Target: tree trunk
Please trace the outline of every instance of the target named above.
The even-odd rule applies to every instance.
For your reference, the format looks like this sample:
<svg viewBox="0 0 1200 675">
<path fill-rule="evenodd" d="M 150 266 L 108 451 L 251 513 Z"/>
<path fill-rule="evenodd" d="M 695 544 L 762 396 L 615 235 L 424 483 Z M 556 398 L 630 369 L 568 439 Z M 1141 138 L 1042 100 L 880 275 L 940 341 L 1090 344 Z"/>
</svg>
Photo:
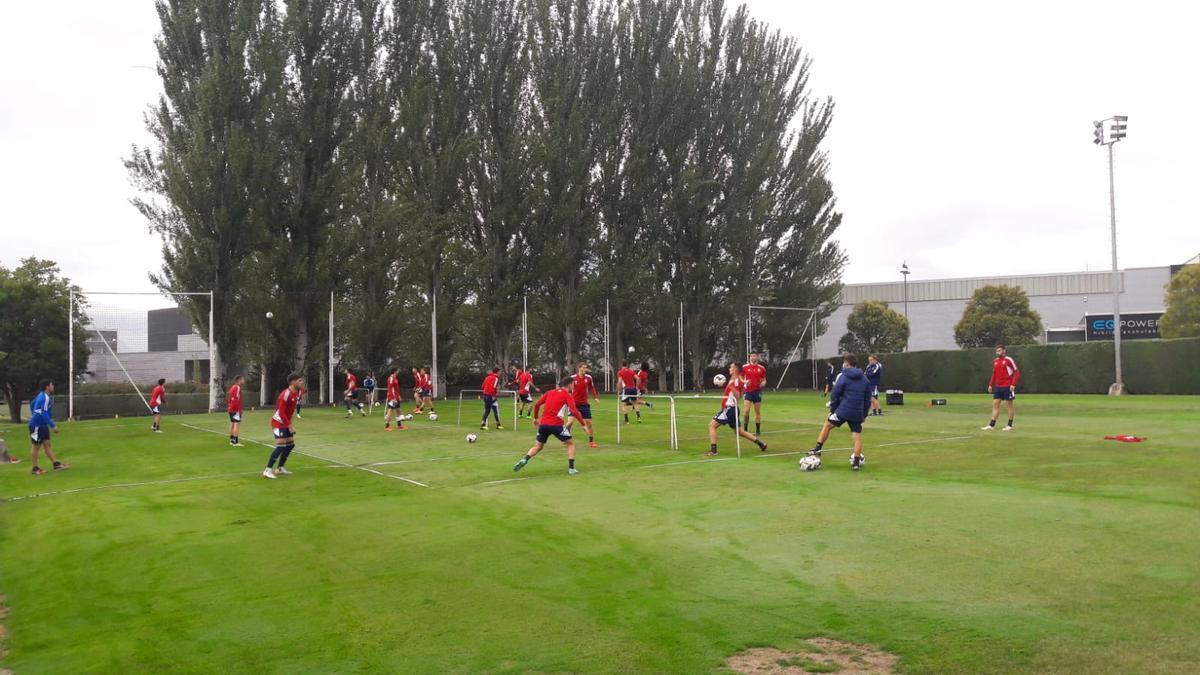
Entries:
<svg viewBox="0 0 1200 675">
<path fill-rule="evenodd" d="M 266 407 L 268 399 L 268 367 L 265 363 L 260 365 L 261 370 L 260 381 L 260 407 Z"/>
<path fill-rule="evenodd" d="M 5 392 L 5 396 L 9 409 L 10 421 L 15 424 L 22 424 L 21 413 L 21 405 L 20 397 L 16 394 L 15 389 L 11 384 L 6 384 L 4 388 Z"/>
<path fill-rule="evenodd" d="M 329 389 L 328 376 L 328 363 L 323 361 L 319 374 L 319 384 L 320 388 L 319 395 L 319 401 L 321 405 L 325 405 L 329 403 L 328 398 Z"/>
</svg>

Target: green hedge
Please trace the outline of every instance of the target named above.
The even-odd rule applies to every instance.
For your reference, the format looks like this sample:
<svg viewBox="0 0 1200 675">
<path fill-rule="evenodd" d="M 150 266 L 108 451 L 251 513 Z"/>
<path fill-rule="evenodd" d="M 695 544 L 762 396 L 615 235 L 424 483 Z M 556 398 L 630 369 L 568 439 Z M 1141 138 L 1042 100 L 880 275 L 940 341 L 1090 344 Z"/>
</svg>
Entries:
<svg viewBox="0 0 1200 675">
<path fill-rule="evenodd" d="M 1019 390 L 1026 393 L 1106 393 L 1113 380 L 1114 355 L 1112 342 L 1089 342 L 1049 345 L 1014 346 L 1008 350 L 1022 371 Z M 923 392 L 957 393 L 986 391 L 994 356 L 993 348 L 899 353 L 880 356 L 885 365 L 884 387 Z M 1127 341 L 1122 344 L 1123 370 L 1127 391 L 1134 394 L 1200 394 L 1200 337 L 1172 340 L 1145 340 Z"/>
</svg>

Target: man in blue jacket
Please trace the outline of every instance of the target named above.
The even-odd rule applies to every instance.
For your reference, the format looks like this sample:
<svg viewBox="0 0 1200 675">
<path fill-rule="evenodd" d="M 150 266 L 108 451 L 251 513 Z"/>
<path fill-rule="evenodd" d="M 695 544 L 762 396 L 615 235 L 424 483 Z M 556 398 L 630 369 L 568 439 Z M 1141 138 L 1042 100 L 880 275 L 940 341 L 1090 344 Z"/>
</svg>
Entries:
<svg viewBox="0 0 1200 675">
<path fill-rule="evenodd" d="M 851 459 L 852 470 L 859 470 L 865 462 L 865 457 L 862 452 L 862 424 L 871 406 L 871 386 L 863 371 L 857 367 L 856 355 L 846 354 L 843 359 L 843 367 L 834 384 L 830 396 L 829 407 L 831 412 L 822 428 L 815 446 L 807 454 L 819 456 L 832 429 L 847 424 L 852 432 L 854 450 Z"/>
<path fill-rule="evenodd" d="M 882 415 L 883 413 L 879 403 L 879 389 L 881 385 L 881 380 L 884 367 L 876 355 L 872 354 L 868 358 L 868 364 L 865 370 L 865 374 L 870 385 L 871 391 L 871 415 Z"/>
<path fill-rule="evenodd" d="M 43 380 L 40 384 L 40 391 L 30 403 L 31 417 L 29 423 L 30 436 L 32 440 L 31 456 L 32 464 L 32 475 L 40 475 L 48 472 L 38 466 L 38 459 L 39 449 L 43 450 L 48 458 L 52 461 L 54 470 L 58 471 L 68 469 L 68 465 L 57 460 L 52 451 L 50 438 L 51 430 L 56 434 L 58 430 L 52 416 L 52 395 L 54 391 L 54 384 L 48 380 Z"/>
</svg>

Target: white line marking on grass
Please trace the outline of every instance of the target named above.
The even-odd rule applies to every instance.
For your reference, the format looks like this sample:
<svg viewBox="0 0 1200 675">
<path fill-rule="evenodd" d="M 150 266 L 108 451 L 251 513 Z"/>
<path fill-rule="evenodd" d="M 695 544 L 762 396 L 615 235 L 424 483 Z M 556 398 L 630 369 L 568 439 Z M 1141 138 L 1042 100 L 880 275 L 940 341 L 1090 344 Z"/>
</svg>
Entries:
<svg viewBox="0 0 1200 675">
<path fill-rule="evenodd" d="M 473 455 L 452 456 L 429 458 L 422 458 L 414 459 L 371 462 L 359 465 L 363 467 L 372 467 L 401 464 L 446 461 L 506 456 L 511 456 L 515 453 L 509 452 L 504 453 L 493 453 Z"/>
<path fill-rule="evenodd" d="M 770 434 L 778 434 L 809 430 L 810 427 L 820 426 L 818 425 L 810 425 L 807 427 L 803 427 L 779 429 L 765 431 L 760 434 L 760 436 L 766 436 Z M 681 442 L 697 440 L 707 440 L 709 437 L 706 435 L 702 436 L 696 436 L 677 439 Z"/>
<path fill-rule="evenodd" d="M 955 437 L 926 439 L 911 441 L 904 441 L 872 445 L 868 447 L 888 447 L 942 442 L 975 438 L 974 436 L 959 436 Z M 754 457 L 771 457 L 788 456 L 808 453 L 808 451 L 794 451 L 796 452 L 773 453 L 767 453 L 750 456 Z M 838 451 L 853 450 L 852 446 L 841 448 L 826 448 L 822 451 Z"/>
<path fill-rule="evenodd" d="M 508 483 L 525 480 L 532 478 L 533 477 L 525 477 L 515 478 L 493 481 L 489 481 L 480 484 L 486 486 L 503 484 Z"/>
<path fill-rule="evenodd" d="M 356 466 L 342 461 L 324 457 L 310 453 L 297 450 L 292 450 L 297 454 L 347 468 L 353 468 L 373 474 L 397 480 L 420 487 L 428 488 L 431 486 L 412 479 L 397 475 L 385 473 L 362 466 Z M 226 435 L 219 431 L 211 430 L 187 424 L 180 425 L 198 431 L 220 435 Z M 265 443 L 251 438 L 247 438 L 248 441 L 274 449 L 274 445 Z"/>
<path fill-rule="evenodd" d="M 706 463 L 737 460 L 737 457 L 725 457 L 721 458 L 712 458 L 693 460 L 681 461 L 668 463 L 649 465 L 644 465 L 637 468 L 643 469 L 656 468 L 687 464 L 702 463 Z"/>
</svg>

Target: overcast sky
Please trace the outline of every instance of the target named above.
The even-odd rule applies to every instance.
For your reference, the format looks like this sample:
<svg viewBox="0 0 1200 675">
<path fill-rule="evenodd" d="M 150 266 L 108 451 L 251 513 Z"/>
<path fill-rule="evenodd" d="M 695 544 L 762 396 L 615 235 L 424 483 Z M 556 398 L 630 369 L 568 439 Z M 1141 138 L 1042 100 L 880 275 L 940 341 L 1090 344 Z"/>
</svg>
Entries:
<svg viewBox="0 0 1200 675">
<path fill-rule="evenodd" d="M 844 279 L 851 283 L 895 280 L 904 259 L 918 279 L 1103 269 L 1110 266 L 1106 153 L 1091 143 L 1091 121 L 1114 114 L 1129 114 L 1129 137 L 1117 145 L 1117 213 L 1122 267 L 1168 265 L 1200 254 L 1200 75 L 1199 9 L 1182 2 L 815 2 L 791 0 L 748 0 L 752 13 L 797 38 L 813 59 L 811 84 L 815 94 L 833 96 L 837 108 L 827 148 L 844 223 L 839 237 L 851 255 Z M 121 162 L 132 144 L 146 141 L 142 116 L 158 91 L 153 40 L 159 26 L 151 0 L 8 2 L 0 32 L 0 168 L 0 264 L 12 265 L 29 254 L 57 260 L 76 283 L 93 290 L 153 290 L 145 277 L 160 264 L 160 244 L 128 201 L 133 192 Z"/>
</svg>

